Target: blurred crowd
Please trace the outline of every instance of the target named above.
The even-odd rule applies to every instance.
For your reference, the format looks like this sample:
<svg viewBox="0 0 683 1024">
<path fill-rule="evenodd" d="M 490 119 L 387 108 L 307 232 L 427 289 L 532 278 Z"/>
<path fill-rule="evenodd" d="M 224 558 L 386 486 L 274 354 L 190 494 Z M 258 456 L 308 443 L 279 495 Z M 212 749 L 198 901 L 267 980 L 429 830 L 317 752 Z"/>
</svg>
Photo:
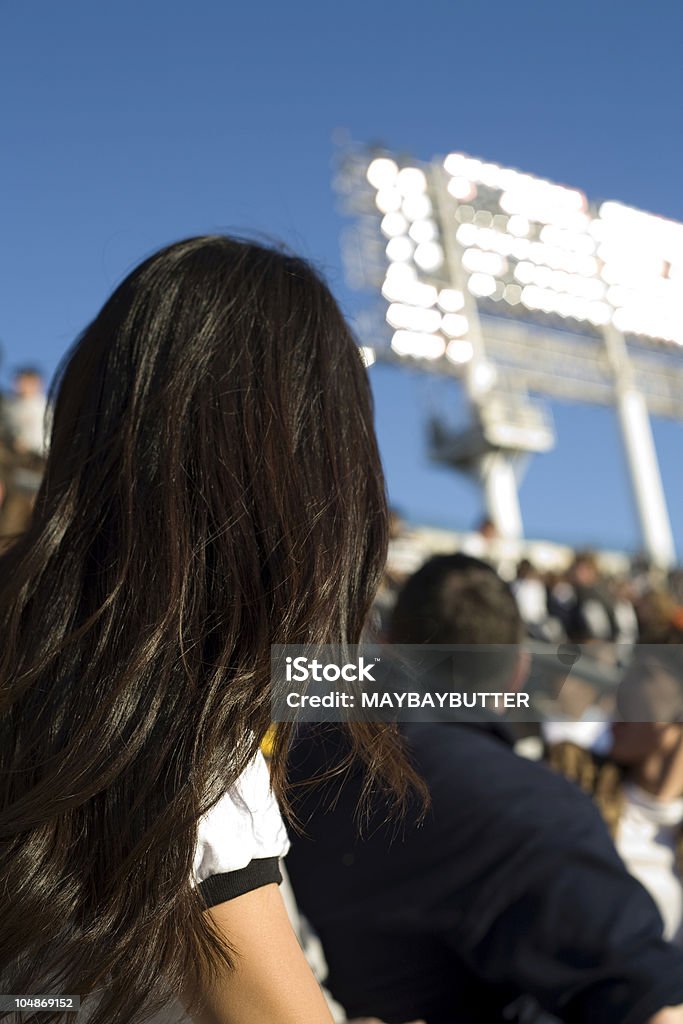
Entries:
<svg viewBox="0 0 683 1024">
<path fill-rule="evenodd" d="M 463 547 L 463 551 L 488 563 L 511 585 L 528 638 L 555 643 L 567 642 L 581 644 L 599 642 L 631 646 L 635 643 L 666 643 L 683 636 L 683 570 L 679 568 L 666 572 L 651 565 L 643 555 L 634 556 L 627 571 L 618 574 L 604 570 L 599 551 L 577 550 L 565 568 L 549 570 L 536 567 L 527 557 L 513 564 L 509 557 L 501 554 L 501 544 L 492 522 L 485 518 Z M 378 597 L 375 614 L 380 633 L 384 630 L 401 586 L 430 557 L 419 539 L 403 521 L 397 512 L 393 512 L 387 569 Z"/>
</svg>

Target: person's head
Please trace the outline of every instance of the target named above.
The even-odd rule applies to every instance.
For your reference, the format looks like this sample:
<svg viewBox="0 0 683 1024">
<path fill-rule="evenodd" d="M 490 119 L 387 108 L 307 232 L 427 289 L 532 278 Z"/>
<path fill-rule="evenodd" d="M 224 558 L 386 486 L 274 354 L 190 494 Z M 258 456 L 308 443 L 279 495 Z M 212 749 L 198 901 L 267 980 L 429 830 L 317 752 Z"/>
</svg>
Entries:
<svg viewBox="0 0 683 1024">
<path fill-rule="evenodd" d="M 516 601 L 507 583 L 485 562 L 462 553 L 433 556 L 407 581 L 399 594 L 389 628 L 389 642 L 395 644 L 425 644 L 455 646 L 492 645 L 490 664 L 495 664 L 495 676 L 512 681 L 519 663 L 519 645 L 523 637 L 523 625 Z M 482 651 L 477 662 L 483 664 L 487 657 Z"/>
<path fill-rule="evenodd" d="M 128 1023 L 141 999 L 196 973 L 222 955 L 207 929 L 198 897 L 189 883 L 198 819 L 243 771 L 270 725 L 270 644 L 357 642 L 385 562 L 388 520 L 383 477 L 373 426 L 371 392 L 358 348 L 326 284 L 305 261 L 260 245 L 217 236 L 183 240 L 149 257 L 124 280 L 74 345 L 58 375 L 49 457 L 30 528 L 2 557 L 0 568 L 2 718 L 0 722 L 1 826 L 0 887 L 15 894 L 0 923 L 0 948 L 16 950 L 15 991 L 35 991 L 37 963 L 48 972 L 64 965 L 62 990 L 84 992 L 110 977 L 111 1002 L 92 1024 Z M 380 725 L 352 725 L 355 748 L 399 790 L 405 785 L 395 732 Z M 281 792 L 288 734 L 279 729 L 273 759 L 275 785 Z"/>
<path fill-rule="evenodd" d="M 13 384 L 14 393 L 18 396 L 24 398 L 30 398 L 42 393 L 43 389 L 43 379 L 41 371 L 37 367 L 29 366 L 23 366 L 16 369 L 14 373 Z"/>
<path fill-rule="evenodd" d="M 533 579 L 539 579 L 539 574 L 531 562 L 528 558 L 524 558 L 517 564 L 516 576 L 518 580 Z"/>
<path fill-rule="evenodd" d="M 665 756 L 679 745 L 683 728 L 683 647 L 679 642 L 668 645 L 644 645 L 635 649 L 634 656 L 617 691 L 617 716 L 612 725 L 613 744 L 611 755 L 614 760 L 625 767 L 638 766 L 654 754 Z"/>
<path fill-rule="evenodd" d="M 479 522 L 478 531 L 485 540 L 492 540 L 496 538 L 498 534 L 494 521 L 490 517 L 485 517 Z"/>
<path fill-rule="evenodd" d="M 406 582 L 398 597 L 391 621 L 390 642 L 404 644 L 519 644 L 523 635 L 523 628 L 516 601 L 509 587 L 490 565 L 476 558 L 460 553 L 433 556 Z"/>
<path fill-rule="evenodd" d="M 573 582 L 580 586 L 592 587 L 597 583 L 599 576 L 596 557 L 591 551 L 587 551 L 576 554 L 571 570 L 571 577 Z"/>
<path fill-rule="evenodd" d="M 673 596 L 668 590 L 656 589 L 650 589 L 638 599 L 636 606 L 641 644 L 653 645 L 675 643 L 680 643 L 683 639 L 683 610 L 676 602 Z"/>
</svg>

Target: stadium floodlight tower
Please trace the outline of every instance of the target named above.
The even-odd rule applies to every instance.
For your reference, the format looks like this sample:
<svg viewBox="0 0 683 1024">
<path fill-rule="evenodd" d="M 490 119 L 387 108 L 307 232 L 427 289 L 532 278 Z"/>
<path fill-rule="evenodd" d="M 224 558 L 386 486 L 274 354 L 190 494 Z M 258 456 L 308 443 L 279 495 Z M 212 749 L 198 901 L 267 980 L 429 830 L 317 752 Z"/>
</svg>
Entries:
<svg viewBox="0 0 683 1024">
<path fill-rule="evenodd" d="M 366 362 L 379 358 L 461 378 L 469 401 L 470 427 L 456 432 L 439 419 L 431 422 L 431 453 L 436 459 L 477 476 L 483 487 L 488 512 L 502 537 L 519 538 L 522 534 L 517 478 L 518 465 L 530 454 L 548 451 L 554 446 L 554 429 L 541 396 L 616 406 L 645 549 L 654 565 L 668 569 L 675 561 L 674 545 L 648 413 L 683 420 L 683 319 L 679 309 L 683 270 L 683 225 L 610 201 L 591 207 L 583 192 L 456 152 L 425 164 L 372 147 L 350 147 L 342 153 L 336 185 L 355 224 L 344 233 L 344 257 L 351 285 L 380 290 L 384 300 L 361 319 Z"/>
</svg>

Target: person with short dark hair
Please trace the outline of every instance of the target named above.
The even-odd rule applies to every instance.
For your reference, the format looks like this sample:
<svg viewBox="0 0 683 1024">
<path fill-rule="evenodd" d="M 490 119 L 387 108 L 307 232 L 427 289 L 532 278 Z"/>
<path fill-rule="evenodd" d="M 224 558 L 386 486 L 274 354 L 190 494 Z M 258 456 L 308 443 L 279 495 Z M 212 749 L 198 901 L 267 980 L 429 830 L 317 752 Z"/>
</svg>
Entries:
<svg viewBox="0 0 683 1024">
<path fill-rule="evenodd" d="M 662 1009 L 683 1002 L 683 955 L 663 941 L 661 920 L 648 893 L 628 875 L 593 804 L 574 786 L 544 767 L 516 756 L 504 723 L 494 715 L 476 721 L 463 715 L 459 722 L 402 722 L 400 730 L 415 767 L 427 783 L 432 803 L 422 821 L 415 805 L 402 822 L 393 819 L 380 792 L 371 797 L 359 837 L 356 810 L 364 785 L 363 773 L 334 774 L 347 746 L 341 735 L 331 727 L 302 729 L 290 757 L 290 775 L 296 784 L 294 809 L 301 824 L 287 862 L 298 903 L 321 937 L 329 966 L 329 987 L 353 1015 L 373 1015 L 392 1023 L 419 1016 L 429 1024 L 493 1024 L 498 1021 L 540 1022 L 545 1011 L 571 1023 L 636 1024 L 680 1019 L 679 1011 Z M 508 686 L 519 685 L 521 620 L 509 588 L 486 563 L 459 555 L 433 558 L 408 581 L 398 600 L 390 634 L 394 643 L 507 644 L 511 650 Z M 303 785 L 318 777 L 318 786 Z"/>
<path fill-rule="evenodd" d="M 488 564 L 465 554 L 435 555 L 406 582 L 398 597 L 389 629 L 390 642 L 398 644 L 520 644 L 523 634 L 521 618 L 511 589 Z"/>
<path fill-rule="evenodd" d="M 593 641 L 616 641 L 619 637 L 619 628 L 615 615 L 614 602 L 600 576 L 596 556 L 592 551 L 586 550 L 577 553 L 569 572 L 570 596 L 565 604 L 557 604 L 554 609 L 565 629 L 568 639 L 575 643 L 587 643 Z"/>
</svg>

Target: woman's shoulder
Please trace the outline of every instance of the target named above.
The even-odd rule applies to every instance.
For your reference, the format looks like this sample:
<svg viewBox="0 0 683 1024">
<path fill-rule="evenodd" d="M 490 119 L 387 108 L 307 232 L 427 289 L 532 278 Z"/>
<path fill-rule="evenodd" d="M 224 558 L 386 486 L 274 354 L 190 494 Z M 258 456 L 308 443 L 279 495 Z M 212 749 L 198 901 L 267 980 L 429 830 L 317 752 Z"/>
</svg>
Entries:
<svg viewBox="0 0 683 1024">
<path fill-rule="evenodd" d="M 193 869 L 193 880 L 209 906 L 244 893 L 261 885 L 280 881 L 279 860 L 289 850 L 289 839 L 275 796 L 271 789 L 268 768 L 262 755 L 258 754 L 239 778 L 199 821 Z"/>
</svg>

